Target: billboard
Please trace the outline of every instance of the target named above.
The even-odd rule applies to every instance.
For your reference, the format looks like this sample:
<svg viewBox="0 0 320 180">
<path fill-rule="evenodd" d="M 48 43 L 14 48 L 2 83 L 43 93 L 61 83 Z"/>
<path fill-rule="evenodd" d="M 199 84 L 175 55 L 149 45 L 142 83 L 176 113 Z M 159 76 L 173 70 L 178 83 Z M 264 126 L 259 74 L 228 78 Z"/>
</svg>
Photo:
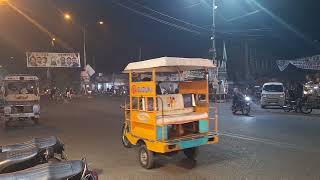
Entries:
<svg viewBox="0 0 320 180">
<path fill-rule="evenodd" d="M 38 52 L 28 52 L 26 53 L 27 59 L 27 67 L 62 67 L 73 68 L 77 68 L 81 66 L 80 61 L 80 53 L 58 53 Z"/>
</svg>

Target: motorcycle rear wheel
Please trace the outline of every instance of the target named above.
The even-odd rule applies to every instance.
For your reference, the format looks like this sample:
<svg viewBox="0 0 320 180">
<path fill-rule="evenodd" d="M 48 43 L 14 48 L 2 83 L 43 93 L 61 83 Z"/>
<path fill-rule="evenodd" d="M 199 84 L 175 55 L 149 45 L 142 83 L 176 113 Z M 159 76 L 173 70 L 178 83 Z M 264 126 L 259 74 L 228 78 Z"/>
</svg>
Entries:
<svg viewBox="0 0 320 180">
<path fill-rule="evenodd" d="M 313 110 L 311 106 L 305 103 L 303 104 L 302 104 L 300 108 L 300 112 L 302 112 L 304 114 L 310 114 L 312 111 Z"/>
<path fill-rule="evenodd" d="M 251 109 L 250 106 L 247 106 L 243 108 L 242 113 L 247 116 L 249 115 Z"/>
</svg>

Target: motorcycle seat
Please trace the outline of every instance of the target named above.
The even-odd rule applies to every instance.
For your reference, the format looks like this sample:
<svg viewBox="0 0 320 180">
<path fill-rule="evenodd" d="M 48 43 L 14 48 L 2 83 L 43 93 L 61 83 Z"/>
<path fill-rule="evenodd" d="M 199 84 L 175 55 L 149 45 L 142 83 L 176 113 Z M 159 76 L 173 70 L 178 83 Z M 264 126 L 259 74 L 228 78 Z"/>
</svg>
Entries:
<svg viewBox="0 0 320 180">
<path fill-rule="evenodd" d="M 0 175 L 0 179 L 3 180 L 14 180 L 18 179 L 29 180 L 42 180 L 46 179 L 55 180 L 59 180 L 71 178 L 76 176 L 80 176 L 82 172 L 83 172 L 85 167 L 85 163 L 84 162 L 79 160 L 74 160 L 76 161 L 66 161 L 62 162 L 48 163 L 36 166 L 35 166 L 31 168 L 16 172 L 12 173 L 4 174 Z"/>
<path fill-rule="evenodd" d="M 37 148 L 42 149 L 53 148 L 59 144 L 61 144 L 58 138 L 54 136 L 50 136 L 52 137 L 40 138 L 33 138 L 32 140 L 20 143 L 8 145 L 2 146 L 0 146 L 0 152 L 5 152 L 22 150 L 24 149 Z"/>
<path fill-rule="evenodd" d="M 31 149 L 23 150 L 4 152 L 0 153 L 0 172 L 12 165 L 19 164 L 17 163 L 25 162 L 29 160 L 31 160 L 36 157 L 38 153 L 38 149 L 37 148 L 33 148 Z"/>
</svg>

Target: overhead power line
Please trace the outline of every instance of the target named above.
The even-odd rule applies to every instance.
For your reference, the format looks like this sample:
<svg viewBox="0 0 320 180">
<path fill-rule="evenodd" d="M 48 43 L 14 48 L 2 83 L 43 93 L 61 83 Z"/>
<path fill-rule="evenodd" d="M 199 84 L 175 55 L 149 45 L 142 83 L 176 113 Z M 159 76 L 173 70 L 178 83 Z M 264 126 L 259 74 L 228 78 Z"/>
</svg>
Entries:
<svg viewBox="0 0 320 180">
<path fill-rule="evenodd" d="M 169 15 L 153 9 L 149 7 L 133 1 L 131 0 L 127 0 L 127 1 L 132 3 L 143 8 L 151 11 L 161 15 L 177 21 L 191 26 L 204 30 L 211 31 L 208 28 L 202 27 L 186 21 L 179 19 L 175 17 L 173 17 Z"/>
<path fill-rule="evenodd" d="M 262 11 L 261 9 L 257 10 L 256 10 L 245 14 L 237 17 L 232 18 L 227 20 L 227 22 L 231 22 L 239 19 L 244 18 L 248 16 L 250 16 L 258 13 Z"/>
<path fill-rule="evenodd" d="M 174 27 L 180 30 L 181 30 L 193 33 L 198 35 L 202 34 L 199 31 L 193 30 L 176 24 L 172 23 L 169 22 L 152 16 L 150 14 L 144 13 L 132 8 L 125 5 L 119 2 L 112 1 L 114 2 L 111 2 L 119 6 L 129 10 L 133 12 L 146 17 L 158 22 Z"/>
</svg>

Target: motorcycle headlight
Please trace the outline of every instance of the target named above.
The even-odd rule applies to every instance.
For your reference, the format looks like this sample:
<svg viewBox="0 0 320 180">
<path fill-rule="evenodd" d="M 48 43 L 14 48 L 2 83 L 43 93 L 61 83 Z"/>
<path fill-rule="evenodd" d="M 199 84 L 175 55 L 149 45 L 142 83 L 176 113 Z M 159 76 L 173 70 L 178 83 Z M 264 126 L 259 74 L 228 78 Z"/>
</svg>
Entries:
<svg viewBox="0 0 320 180">
<path fill-rule="evenodd" d="M 245 101 L 251 101 L 251 98 L 247 96 L 245 97 Z"/>
<path fill-rule="evenodd" d="M 5 108 L 4 106 L 4 113 L 6 114 L 10 114 L 11 112 L 11 107 L 10 106 L 6 106 Z"/>
<path fill-rule="evenodd" d="M 40 111 L 40 106 L 38 105 L 33 105 L 33 112 L 35 113 L 39 113 Z"/>
</svg>

